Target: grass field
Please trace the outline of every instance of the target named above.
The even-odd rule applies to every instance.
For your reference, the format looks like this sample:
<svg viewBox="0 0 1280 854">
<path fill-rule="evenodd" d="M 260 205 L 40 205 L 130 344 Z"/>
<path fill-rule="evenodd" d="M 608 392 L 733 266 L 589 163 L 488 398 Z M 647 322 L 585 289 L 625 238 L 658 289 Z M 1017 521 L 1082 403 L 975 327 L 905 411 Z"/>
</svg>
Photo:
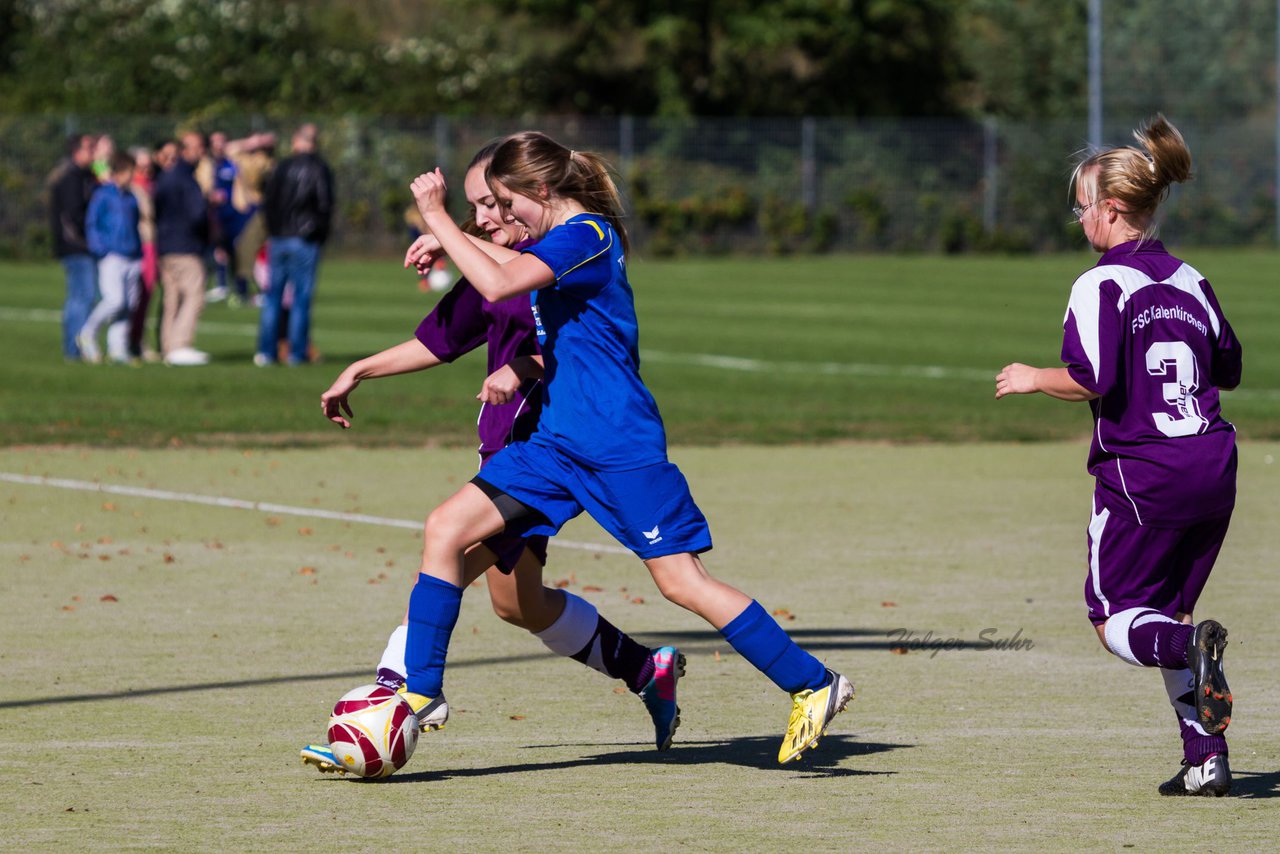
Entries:
<svg viewBox="0 0 1280 854">
<path fill-rule="evenodd" d="M 1181 749 L 1158 675 L 1122 664 L 1099 649 L 1081 607 L 1084 510 L 1090 487 L 1077 443 L 681 449 L 673 457 L 686 470 L 717 537 L 710 568 L 758 596 L 804 644 L 855 679 L 860 695 L 809 760 L 782 768 L 774 758 L 786 715 L 785 700 L 699 620 L 660 600 L 636 560 L 599 549 L 553 547 L 547 575 L 594 600 L 613 621 L 648 641 L 674 640 L 690 657 L 680 696 L 685 720 L 672 751 L 658 755 L 640 703 L 591 670 L 545 654 L 540 644 L 491 616 L 483 589 L 469 591 L 453 646 L 446 688 L 456 711 L 446 730 L 424 737 L 410 766 L 383 784 L 322 777 L 296 761 L 298 747 L 321 736 L 329 703 L 364 680 L 401 608 L 420 542 L 413 530 L 16 483 L 0 483 L 1 575 L 0 807 L 10 848 L 280 851 L 418 844 L 469 851 L 620 850 L 776 851 L 795 848 L 925 850 L 1153 850 L 1172 838 L 1229 840 L 1232 850 L 1270 850 L 1276 837 L 1272 798 L 1280 796 L 1280 691 L 1272 666 L 1280 651 L 1273 620 L 1280 579 L 1271 569 L 1280 541 L 1274 523 L 1280 444 L 1249 441 L 1241 451 L 1241 508 L 1201 610 L 1227 623 L 1237 712 L 1231 733 L 1238 796 L 1221 801 L 1160 799 L 1153 787 L 1175 771 Z M 414 519 L 466 475 L 471 454 L 460 450 L 29 449 L 0 452 L 0 471 Z M 900 629 L 968 643 L 971 648 L 891 654 Z M 562 535 L 574 543 L 606 543 L 594 523 L 580 521 Z M 972 648 L 985 636 L 1034 642 L 1031 649 L 997 651 Z"/>
<path fill-rule="evenodd" d="M 847 438 L 900 441 L 1069 438 L 1088 434 L 1090 419 L 1082 406 L 1071 411 L 1046 399 L 1023 399 L 996 407 L 991 398 L 995 371 L 1011 360 L 1057 365 L 1063 312 L 1072 278 L 1095 259 L 1083 254 L 1051 257 L 852 257 L 638 261 L 631 266 L 641 321 L 643 373 L 659 402 L 674 444 L 806 442 Z M 57 316 L 63 290 L 60 268 L 52 263 L 0 267 L 0 443 L 86 443 L 136 446 L 361 443 L 369 445 L 473 444 L 474 396 L 483 378 L 484 360 L 477 354 L 426 377 L 397 378 L 366 385 L 355 394 L 359 428 L 345 436 L 318 417 L 318 396 L 347 362 L 408 338 L 435 298 L 418 293 L 412 276 L 387 261 L 325 261 L 315 313 L 315 338 L 326 364 L 294 370 L 260 370 L 251 366 L 257 311 L 209 306 L 197 343 L 214 354 L 214 365 L 195 371 L 150 366 L 137 370 L 66 366 L 60 360 Z M 1187 259 L 1209 273 L 1246 350 L 1245 386 L 1228 402 L 1227 412 L 1245 437 L 1280 439 L 1280 304 L 1273 292 L 1280 254 L 1260 251 L 1195 251 Z"/>
<path fill-rule="evenodd" d="M 1236 796 L 1220 801 L 1157 798 L 1154 787 L 1177 770 L 1181 743 L 1158 675 L 1129 667 L 1101 651 L 1083 612 L 1087 410 L 1042 399 L 991 400 L 993 373 L 1010 360 L 1056 364 L 1067 287 L 1093 257 L 744 259 L 634 263 L 645 377 L 660 402 L 678 462 L 713 526 L 712 572 L 756 595 L 805 646 L 853 679 L 860 694 L 815 752 L 797 766 L 776 765 L 787 701 L 698 619 L 662 601 L 642 568 L 587 519 L 574 521 L 552 547 L 547 577 L 589 598 L 615 623 L 649 643 L 676 642 L 690 659 L 681 690 L 684 723 L 669 754 L 656 754 L 643 706 L 595 672 L 549 655 L 538 641 L 496 620 L 481 588 L 466 596 L 445 682 L 454 714 L 445 731 L 424 736 L 410 766 L 381 784 L 322 776 L 298 762 L 297 749 L 322 737 L 330 704 L 345 690 L 368 680 L 389 629 L 400 620 L 420 547 L 419 519 L 474 471 L 474 395 L 484 361 L 368 384 L 356 393 L 357 428 L 340 432 L 319 418 L 317 397 L 347 361 L 405 339 L 432 303 L 394 263 L 333 260 L 322 267 L 315 336 L 326 362 L 293 370 L 251 366 L 256 311 L 210 306 L 198 341 L 216 360 L 204 369 L 65 366 L 57 349 L 62 273 L 55 264 L 0 264 L 0 808 L 7 844 L 16 850 L 281 851 L 424 845 L 471 851 L 1009 850 L 1153 850 L 1174 840 L 1249 851 L 1275 848 L 1274 798 L 1280 797 L 1280 686 L 1274 678 L 1280 480 L 1280 307 L 1271 291 L 1280 253 L 1196 251 L 1187 258 L 1208 273 L 1246 348 L 1245 386 L 1224 403 L 1241 436 L 1239 510 L 1199 612 L 1229 626 Z M 904 634 L 957 648 L 902 647 Z"/>
</svg>

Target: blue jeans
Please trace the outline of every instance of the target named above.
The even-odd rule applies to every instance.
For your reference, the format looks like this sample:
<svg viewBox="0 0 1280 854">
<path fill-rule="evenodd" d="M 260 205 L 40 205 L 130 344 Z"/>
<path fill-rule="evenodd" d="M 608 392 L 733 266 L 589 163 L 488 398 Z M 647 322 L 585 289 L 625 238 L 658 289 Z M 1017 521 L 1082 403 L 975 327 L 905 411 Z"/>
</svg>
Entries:
<svg viewBox="0 0 1280 854">
<path fill-rule="evenodd" d="M 261 312 L 257 351 L 271 361 L 276 361 L 279 322 L 286 284 L 292 284 L 292 300 L 288 320 L 289 364 L 299 364 L 307 362 L 311 306 L 320 251 L 319 244 L 296 237 L 273 238 L 269 242 L 268 254 L 270 273 L 270 283 Z"/>
<path fill-rule="evenodd" d="M 66 276 L 66 297 L 62 317 L 64 358 L 77 360 L 82 356 L 75 340 L 89 316 L 97 297 L 97 262 L 90 254 L 74 254 L 60 258 Z"/>
</svg>

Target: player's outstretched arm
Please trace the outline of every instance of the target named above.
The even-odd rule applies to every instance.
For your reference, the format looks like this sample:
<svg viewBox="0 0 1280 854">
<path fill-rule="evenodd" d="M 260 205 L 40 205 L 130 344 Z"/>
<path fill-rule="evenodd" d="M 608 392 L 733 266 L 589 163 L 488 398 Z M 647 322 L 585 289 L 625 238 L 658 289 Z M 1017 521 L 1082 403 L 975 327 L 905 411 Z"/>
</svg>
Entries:
<svg viewBox="0 0 1280 854">
<path fill-rule="evenodd" d="M 433 172 L 420 174 L 411 185 L 416 203 L 430 231 L 472 286 L 488 301 L 495 302 L 542 288 L 555 282 L 554 274 L 546 264 L 532 255 L 521 253 L 504 262 L 491 257 L 478 241 L 474 242 L 454 223 L 444 206 L 446 186 L 442 172 L 438 168 Z"/>
<path fill-rule="evenodd" d="M 1072 378 L 1066 368 L 1038 368 L 1020 363 L 1013 363 L 1005 366 L 996 378 L 995 398 L 999 399 L 1009 394 L 1027 394 L 1040 392 L 1057 399 L 1073 402 L 1092 400 L 1099 395 L 1083 387 Z"/>
<path fill-rule="evenodd" d="M 349 396 L 363 380 L 414 372 L 430 368 L 443 363 L 428 348 L 415 338 L 353 363 L 347 367 L 321 396 L 321 408 L 326 418 L 346 429 L 351 426 L 350 420 L 354 415 L 349 403 Z"/>
</svg>

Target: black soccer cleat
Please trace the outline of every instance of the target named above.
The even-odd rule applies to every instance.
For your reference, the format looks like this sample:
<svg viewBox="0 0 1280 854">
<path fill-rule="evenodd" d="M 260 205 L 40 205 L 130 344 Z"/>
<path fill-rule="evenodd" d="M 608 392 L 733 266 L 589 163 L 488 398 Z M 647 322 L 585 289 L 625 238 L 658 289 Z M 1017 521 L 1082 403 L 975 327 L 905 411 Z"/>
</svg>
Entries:
<svg viewBox="0 0 1280 854">
<path fill-rule="evenodd" d="M 1223 653 L 1227 644 L 1227 630 L 1216 621 L 1206 620 L 1196 625 L 1188 641 L 1187 662 L 1194 679 L 1194 702 L 1199 723 L 1210 736 L 1222 733 L 1230 723 L 1233 699 L 1223 671 Z"/>
<path fill-rule="evenodd" d="M 1158 793 L 1163 796 L 1202 796 L 1221 797 L 1229 794 L 1232 784 L 1232 779 L 1226 755 L 1215 754 L 1208 757 L 1201 765 L 1190 765 L 1185 760 L 1182 768 L 1178 774 L 1158 787 Z"/>
</svg>

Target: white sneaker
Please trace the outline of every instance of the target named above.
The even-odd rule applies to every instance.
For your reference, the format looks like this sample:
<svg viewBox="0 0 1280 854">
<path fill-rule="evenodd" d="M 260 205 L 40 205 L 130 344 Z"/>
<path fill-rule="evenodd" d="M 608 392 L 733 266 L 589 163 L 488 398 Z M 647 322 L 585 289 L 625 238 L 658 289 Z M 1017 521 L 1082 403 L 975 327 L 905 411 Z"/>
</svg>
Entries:
<svg viewBox="0 0 1280 854">
<path fill-rule="evenodd" d="M 210 360 L 209 354 L 190 347 L 184 347 L 172 351 L 165 355 L 164 360 L 165 364 L 172 366 L 199 366 L 207 364 Z"/>
<path fill-rule="evenodd" d="M 80 351 L 82 361 L 92 364 L 99 364 L 102 360 L 101 354 L 96 342 L 93 338 L 82 334 L 78 334 L 75 339 L 77 345 Z"/>
<path fill-rule="evenodd" d="M 255 353 L 253 360 L 254 365 L 258 367 L 268 367 L 273 365 L 276 363 L 270 357 L 263 353 Z"/>
<path fill-rule="evenodd" d="M 219 286 L 208 289 L 205 294 L 205 301 L 208 303 L 214 303 L 223 301 L 228 298 L 228 288 Z"/>
</svg>

